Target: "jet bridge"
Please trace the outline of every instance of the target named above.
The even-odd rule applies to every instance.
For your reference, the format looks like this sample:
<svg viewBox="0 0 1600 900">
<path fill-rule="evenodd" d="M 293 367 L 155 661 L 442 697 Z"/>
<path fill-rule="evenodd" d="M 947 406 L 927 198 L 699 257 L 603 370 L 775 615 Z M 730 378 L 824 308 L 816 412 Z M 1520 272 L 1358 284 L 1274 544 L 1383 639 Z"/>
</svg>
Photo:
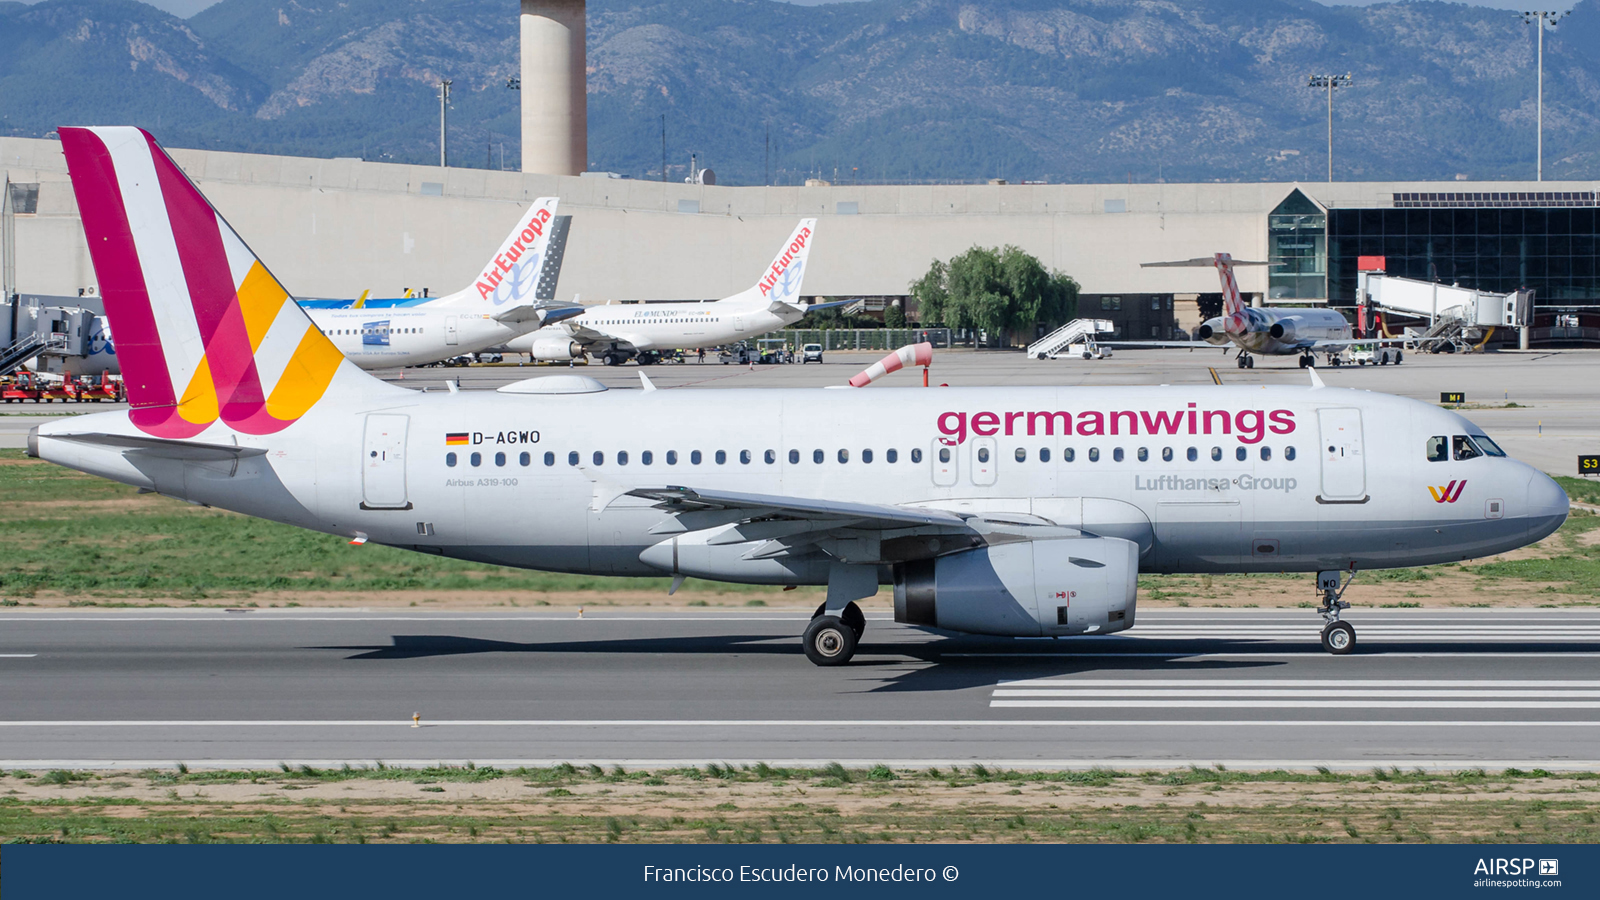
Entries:
<svg viewBox="0 0 1600 900">
<path fill-rule="evenodd" d="M 67 358 L 88 356 L 90 352 L 90 337 L 95 313 L 86 309 L 28 304 L 19 297 L 0 304 L 0 376 L 11 374 L 30 360 L 38 359 L 37 368 L 59 372 L 61 363 Z"/>
<path fill-rule="evenodd" d="M 1528 290 L 1502 294 L 1387 275 L 1381 272 L 1362 271 L 1358 276 L 1359 297 L 1371 308 L 1400 315 L 1428 319 L 1426 329 L 1409 328 L 1407 335 L 1418 338 L 1441 338 L 1432 344 L 1441 350 L 1466 352 L 1480 347 L 1496 328 L 1528 328 L 1531 322 L 1535 294 Z"/>
</svg>

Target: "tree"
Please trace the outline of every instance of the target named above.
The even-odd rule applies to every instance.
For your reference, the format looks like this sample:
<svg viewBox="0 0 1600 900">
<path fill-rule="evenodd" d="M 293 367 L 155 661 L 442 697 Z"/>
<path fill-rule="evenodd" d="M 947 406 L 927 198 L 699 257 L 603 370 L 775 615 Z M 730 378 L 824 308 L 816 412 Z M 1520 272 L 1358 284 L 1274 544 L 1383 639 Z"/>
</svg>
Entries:
<svg viewBox="0 0 1600 900">
<path fill-rule="evenodd" d="M 897 300 L 890 303 L 884 310 L 884 325 L 889 328 L 904 328 L 906 324 L 906 315 L 901 301 Z"/>
<path fill-rule="evenodd" d="M 1002 249 L 975 247 L 947 262 L 935 260 L 926 274 L 910 286 L 911 293 L 920 303 L 924 324 L 941 324 L 948 327 L 983 330 L 1009 346 L 1012 332 L 1030 333 L 1037 322 L 1053 327 L 1075 316 L 1079 286 L 1070 276 L 1047 270 L 1037 258 L 1014 246 L 1008 245 Z"/>
</svg>

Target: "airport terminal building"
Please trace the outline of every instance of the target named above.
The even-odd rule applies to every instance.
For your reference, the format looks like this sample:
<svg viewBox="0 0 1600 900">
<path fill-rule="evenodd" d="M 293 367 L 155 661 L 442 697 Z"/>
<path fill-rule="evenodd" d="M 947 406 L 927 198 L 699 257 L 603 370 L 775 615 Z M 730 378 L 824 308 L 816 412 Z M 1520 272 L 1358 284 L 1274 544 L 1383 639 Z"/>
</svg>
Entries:
<svg viewBox="0 0 1600 900">
<path fill-rule="evenodd" d="M 1239 269 L 1240 287 L 1257 302 L 1354 305 L 1359 258 L 1382 257 L 1389 274 L 1501 293 L 1527 288 L 1536 292 L 1534 343 L 1600 340 L 1600 182 L 1410 182 L 851 186 L 749 187 L 651 182 L 596 175 L 569 176 L 174 149 L 172 155 L 290 290 L 302 297 L 397 296 L 407 288 L 439 294 L 466 287 L 532 198 L 553 194 L 573 221 L 557 298 L 587 303 L 713 299 L 751 286 L 799 217 L 820 219 L 804 293 L 821 296 L 903 297 L 935 258 L 949 258 L 973 246 L 1017 245 L 1081 284 L 1080 315 L 1113 320 L 1121 337 L 1171 339 L 1220 301 L 1215 275 L 1206 269 L 1140 268 L 1140 263 L 1224 253 L 1273 265 Z M 97 290 L 59 144 L 51 140 L 0 138 L 0 167 L 7 182 L 7 281 L 22 295 L 94 297 Z"/>
</svg>

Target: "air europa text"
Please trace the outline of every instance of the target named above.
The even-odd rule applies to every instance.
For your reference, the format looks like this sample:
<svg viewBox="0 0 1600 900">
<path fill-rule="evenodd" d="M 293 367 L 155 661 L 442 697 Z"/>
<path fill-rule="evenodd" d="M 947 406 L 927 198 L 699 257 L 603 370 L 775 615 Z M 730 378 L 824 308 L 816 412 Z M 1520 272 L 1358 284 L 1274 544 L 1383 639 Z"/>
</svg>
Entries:
<svg viewBox="0 0 1600 900">
<path fill-rule="evenodd" d="M 1095 436 L 1110 435 L 1234 435 L 1241 443 L 1252 444 L 1262 441 L 1267 432 L 1280 435 L 1292 434 L 1296 429 L 1295 414 L 1290 410 L 1201 410 L 1195 402 L 1180 410 L 1048 411 L 965 412 L 951 411 L 940 413 L 936 423 L 945 443 L 961 444 L 970 436 L 1065 435 Z"/>
</svg>

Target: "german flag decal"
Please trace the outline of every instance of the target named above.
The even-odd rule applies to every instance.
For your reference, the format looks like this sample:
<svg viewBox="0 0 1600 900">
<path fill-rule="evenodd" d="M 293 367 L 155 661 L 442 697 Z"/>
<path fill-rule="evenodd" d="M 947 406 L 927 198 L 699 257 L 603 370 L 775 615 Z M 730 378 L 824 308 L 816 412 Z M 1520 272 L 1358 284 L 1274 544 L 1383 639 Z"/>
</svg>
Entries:
<svg viewBox="0 0 1600 900">
<path fill-rule="evenodd" d="M 465 445 L 469 443 L 469 437 L 468 433 L 446 433 L 446 445 Z"/>
</svg>

